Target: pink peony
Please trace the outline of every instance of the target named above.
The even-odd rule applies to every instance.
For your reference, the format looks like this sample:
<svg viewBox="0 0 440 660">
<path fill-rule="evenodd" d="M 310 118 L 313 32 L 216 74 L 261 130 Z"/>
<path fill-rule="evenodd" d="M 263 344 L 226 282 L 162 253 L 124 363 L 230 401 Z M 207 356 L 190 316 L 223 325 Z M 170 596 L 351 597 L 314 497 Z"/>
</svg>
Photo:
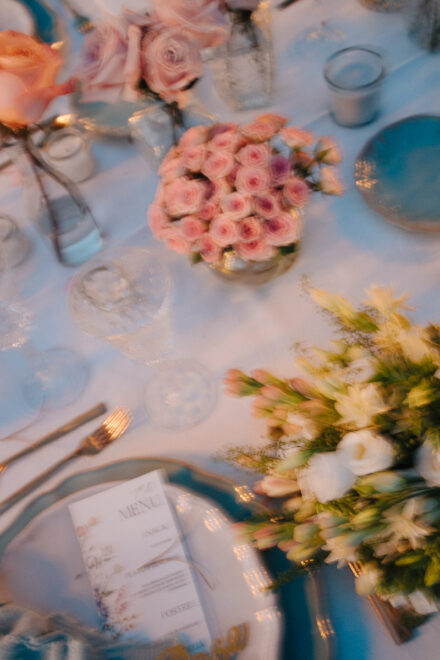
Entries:
<svg viewBox="0 0 440 660">
<path fill-rule="evenodd" d="M 222 255 L 222 250 L 219 246 L 214 240 L 210 234 L 204 233 L 196 242 L 193 247 L 198 252 L 199 252 L 204 261 L 211 263 L 215 263 L 219 261 Z"/>
<path fill-rule="evenodd" d="M 334 169 L 330 167 L 324 167 L 321 171 L 321 177 L 319 185 L 323 193 L 327 194 L 336 195 L 342 195 L 344 188 L 342 184 L 339 180 L 336 174 Z"/>
<path fill-rule="evenodd" d="M 264 192 L 269 188 L 270 183 L 269 170 L 258 167 L 241 167 L 238 171 L 236 179 L 236 187 L 238 191 L 244 194 L 250 194 L 252 195 Z"/>
<path fill-rule="evenodd" d="M 249 144 L 240 149 L 237 155 L 238 159 L 243 166 L 248 166 L 263 167 L 267 165 L 270 157 L 270 150 L 266 144 Z"/>
<path fill-rule="evenodd" d="M 268 244 L 264 238 L 258 239 L 246 242 L 238 242 L 235 246 L 238 255 L 244 260 L 257 261 L 265 261 L 274 257 L 277 253 L 276 249 L 272 246 Z"/>
<path fill-rule="evenodd" d="M 238 239 L 238 233 L 237 224 L 228 216 L 230 215 L 225 213 L 219 215 L 210 223 L 209 234 L 218 245 L 224 247 L 231 245 Z"/>
<path fill-rule="evenodd" d="M 225 177 L 230 173 L 234 166 L 234 159 L 231 153 L 224 151 L 220 151 L 209 154 L 202 168 L 202 173 L 209 179 L 214 180 Z"/>
<path fill-rule="evenodd" d="M 334 142 L 328 137 L 324 136 L 318 140 L 316 145 L 315 150 L 316 159 L 321 162 L 332 165 L 340 162 L 341 158 L 339 151 Z"/>
<path fill-rule="evenodd" d="M 263 225 L 262 221 L 258 217 L 250 216 L 240 221 L 238 225 L 238 233 L 240 242 L 244 242 L 255 241 L 261 237 L 263 233 Z"/>
<path fill-rule="evenodd" d="M 158 174 L 162 177 L 165 182 L 170 182 L 175 179 L 185 174 L 185 167 L 182 159 L 178 157 L 171 159 L 162 162 L 158 170 Z"/>
<path fill-rule="evenodd" d="M 205 222 L 204 222 L 196 216 L 189 215 L 181 218 L 180 225 L 180 229 L 183 236 L 188 240 L 193 241 L 199 238 L 206 230 L 207 226 Z"/>
<path fill-rule="evenodd" d="M 243 137 L 234 129 L 233 131 L 232 129 L 217 134 L 212 138 L 208 145 L 208 146 L 211 151 L 226 151 L 235 152 L 243 142 Z"/>
<path fill-rule="evenodd" d="M 254 197 L 254 209 L 256 214 L 264 218 L 269 219 L 274 217 L 279 214 L 281 210 L 278 201 L 277 197 L 270 193 L 264 193 L 263 195 Z"/>
<path fill-rule="evenodd" d="M 164 228 L 168 227 L 171 223 L 170 224 L 170 219 L 162 207 L 156 204 L 152 204 L 149 208 L 147 213 L 148 217 L 148 223 L 151 230 L 155 238 L 159 238 Z"/>
<path fill-rule="evenodd" d="M 268 244 L 276 246 L 282 246 L 289 245 L 298 241 L 301 233 L 301 226 L 299 218 L 289 213 L 285 212 L 270 220 L 266 221 L 265 226 L 265 238 Z"/>
<path fill-rule="evenodd" d="M 221 209 L 233 220 L 239 220 L 249 215 L 251 211 L 251 200 L 238 192 L 233 192 L 221 199 Z"/>
<path fill-rule="evenodd" d="M 221 5 L 218 0 L 152 0 L 155 14 L 161 23 L 187 30 L 193 41 L 195 40 L 198 48 L 204 48 L 218 46 L 228 38 L 230 31 L 230 22 L 226 12 L 221 10 Z"/>
<path fill-rule="evenodd" d="M 180 254 L 190 254 L 191 250 L 191 245 L 182 234 L 178 227 L 172 226 L 162 230 L 160 237 L 165 243 L 167 247 Z"/>
<path fill-rule="evenodd" d="M 182 151 L 182 161 L 185 167 L 192 172 L 196 172 L 201 170 L 206 157 L 207 151 L 207 146 L 204 144 L 200 144 L 187 147 Z"/>
<path fill-rule="evenodd" d="M 142 70 L 144 78 L 151 90 L 157 93 L 167 102 L 174 102 L 179 93 L 185 89 L 200 75 L 202 63 L 199 51 L 188 33 L 177 27 L 164 27 L 162 28 L 149 30 L 143 39 L 141 57 Z"/>
<path fill-rule="evenodd" d="M 278 154 L 271 157 L 269 161 L 269 169 L 271 180 L 272 185 L 276 186 L 280 186 L 284 184 L 287 180 L 290 174 L 291 170 L 290 163 L 288 159 L 281 155 Z"/>
<path fill-rule="evenodd" d="M 179 141 L 178 147 L 183 150 L 190 147 L 202 144 L 206 142 L 208 138 L 208 127 L 200 125 L 189 128 L 182 136 Z M 172 149 L 176 149 L 173 146 Z"/>
<path fill-rule="evenodd" d="M 175 179 L 167 186 L 165 191 L 167 208 L 170 215 L 174 217 L 179 217 L 196 213 L 200 210 L 205 196 L 205 187 L 202 181 L 198 180 L 192 180 L 185 177 L 178 178 L 180 179 Z"/>
<path fill-rule="evenodd" d="M 310 195 L 310 189 L 307 183 L 302 178 L 293 176 L 288 179 L 283 188 L 283 194 L 284 198 L 288 204 L 294 207 L 302 207 L 307 203 Z"/>
<path fill-rule="evenodd" d="M 280 136 L 286 145 L 294 149 L 300 149 L 307 146 L 311 145 L 314 141 L 314 137 L 308 132 L 298 128 L 294 127 L 285 127 L 280 132 Z"/>
<path fill-rule="evenodd" d="M 204 221 L 209 221 L 213 219 L 213 218 L 221 212 L 220 207 L 217 203 L 210 201 L 205 201 L 202 205 L 198 214 L 200 219 Z"/>
<path fill-rule="evenodd" d="M 274 114 L 265 114 L 259 116 L 253 121 L 242 128 L 242 133 L 253 142 L 264 142 L 271 139 L 284 125 L 287 120 L 282 116 Z"/>
</svg>

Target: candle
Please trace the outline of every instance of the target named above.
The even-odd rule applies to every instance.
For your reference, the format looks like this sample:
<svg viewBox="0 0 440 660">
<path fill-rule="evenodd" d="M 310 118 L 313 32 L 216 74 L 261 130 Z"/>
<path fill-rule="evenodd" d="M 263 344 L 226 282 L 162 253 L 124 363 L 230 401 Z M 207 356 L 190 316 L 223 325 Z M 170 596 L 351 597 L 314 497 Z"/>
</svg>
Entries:
<svg viewBox="0 0 440 660">
<path fill-rule="evenodd" d="M 361 47 L 349 47 L 334 53 L 327 61 L 324 71 L 324 76 L 329 87 L 331 112 L 336 122 L 344 126 L 353 127 L 369 123 L 375 119 L 379 110 L 381 85 L 384 74 L 384 68 L 381 56 L 374 51 Z"/>
<path fill-rule="evenodd" d="M 80 182 L 90 177 L 95 168 L 95 162 L 88 142 L 80 132 L 71 128 L 65 128 L 53 133 L 48 142 L 45 148 L 45 157 L 48 163 L 65 176 L 75 182 Z"/>
<path fill-rule="evenodd" d="M 0 270 L 4 267 L 8 268 L 12 268 L 20 264 L 24 260 L 28 253 L 30 248 L 30 243 L 28 239 L 19 229 L 15 222 L 8 216 L 4 215 L 0 215 Z"/>
</svg>

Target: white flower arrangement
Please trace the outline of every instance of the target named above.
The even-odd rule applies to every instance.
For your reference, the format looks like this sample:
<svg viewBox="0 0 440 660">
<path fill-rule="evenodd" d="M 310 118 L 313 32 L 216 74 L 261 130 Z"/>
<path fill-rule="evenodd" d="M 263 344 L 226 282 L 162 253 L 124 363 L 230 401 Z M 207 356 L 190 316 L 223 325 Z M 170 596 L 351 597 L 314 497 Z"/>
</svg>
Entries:
<svg viewBox="0 0 440 660">
<path fill-rule="evenodd" d="M 372 286 L 365 302 L 358 310 L 342 297 L 315 290 L 310 294 L 337 322 L 342 337 L 332 343 L 332 350 L 315 349 L 309 354 L 303 354 L 296 362 L 310 374 L 311 380 L 279 378 L 267 371 L 256 370 L 249 376 L 238 370 L 229 370 L 225 380 L 227 392 L 235 396 L 254 396 L 254 415 L 266 419 L 270 442 L 264 446 L 232 447 L 225 452 L 225 458 L 264 475 L 254 488 L 257 492 L 273 499 L 274 509 L 267 518 L 240 524 L 242 532 L 261 549 L 278 545 L 296 565 L 308 560 L 334 562 L 340 566 L 352 561 L 362 562 L 365 571 L 357 578 L 357 591 L 363 595 L 376 593 L 407 613 L 416 612 L 410 623 L 417 625 L 426 615 L 439 610 L 440 579 L 440 327 L 413 325 L 404 313 L 406 297 L 395 297 L 391 289 Z"/>
</svg>

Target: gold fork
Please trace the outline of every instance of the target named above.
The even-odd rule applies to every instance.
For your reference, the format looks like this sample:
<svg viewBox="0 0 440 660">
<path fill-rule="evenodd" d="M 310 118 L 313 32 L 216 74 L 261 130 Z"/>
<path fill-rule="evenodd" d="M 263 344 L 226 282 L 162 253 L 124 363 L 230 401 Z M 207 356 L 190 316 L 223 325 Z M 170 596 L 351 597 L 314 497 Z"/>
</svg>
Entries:
<svg viewBox="0 0 440 660">
<path fill-rule="evenodd" d="M 131 417 L 130 412 L 122 408 L 116 408 L 104 421 L 96 430 L 87 436 L 85 438 L 74 451 L 56 463 L 4 500 L 0 502 L 0 514 L 3 513 L 40 485 L 47 479 L 59 470 L 70 461 L 82 455 L 93 455 L 98 453 L 108 445 L 120 437 L 125 432 L 131 421 Z"/>
</svg>

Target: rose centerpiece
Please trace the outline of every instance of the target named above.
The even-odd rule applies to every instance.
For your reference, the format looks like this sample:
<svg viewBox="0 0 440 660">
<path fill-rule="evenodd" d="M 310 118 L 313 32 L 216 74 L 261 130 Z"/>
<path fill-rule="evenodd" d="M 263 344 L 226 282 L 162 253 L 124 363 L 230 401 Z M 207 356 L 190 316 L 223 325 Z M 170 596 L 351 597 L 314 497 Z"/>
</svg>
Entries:
<svg viewBox="0 0 440 660">
<path fill-rule="evenodd" d="M 254 414 L 267 422 L 269 444 L 227 449 L 226 459 L 264 475 L 254 489 L 272 500 L 275 509 L 264 519 L 242 524 L 241 531 L 261 549 L 277 545 L 294 564 L 325 561 L 339 565 L 360 561 L 363 569 L 356 581 L 356 589 L 361 595 L 377 594 L 397 608 L 409 624 L 417 624 L 439 609 L 440 585 L 440 421 L 438 405 L 440 394 L 440 327 L 412 325 L 402 311 L 406 309 L 405 296 L 396 298 L 390 289 L 372 286 L 363 305 L 358 311 L 343 297 L 314 290 L 311 295 L 338 323 L 342 335 L 328 350 L 316 349 L 299 357 L 298 366 L 307 371 L 310 378 L 280 378 L 267 371 L 257 370 L 248 375 L 238 370 L 231 370 L 226 377 L 226 390 L 233 396 L 254 396 Z"/>
<path fill-rule="evenodd" d="M 194 127 L 188 130 L 166 156 L 159 169 L 161 180 L 154 200 L 148 211 L 148 222 L 154 236 L 176 252 L 190 256 L 193 262 L 203 261 L 228 278 L 259 282 L 270 278 L 290 266 L 301 236 L 301 214 L 314 192 L 341 194 L 342 187 L 332 166 L 340 160 L 338 149 L 329 138 L 315 139 L 310 133 L 297 128 L 285 126 L 287 119 L 276 114 L 266 114 L 241 127 L 233 123 Z"/>
</svg>

